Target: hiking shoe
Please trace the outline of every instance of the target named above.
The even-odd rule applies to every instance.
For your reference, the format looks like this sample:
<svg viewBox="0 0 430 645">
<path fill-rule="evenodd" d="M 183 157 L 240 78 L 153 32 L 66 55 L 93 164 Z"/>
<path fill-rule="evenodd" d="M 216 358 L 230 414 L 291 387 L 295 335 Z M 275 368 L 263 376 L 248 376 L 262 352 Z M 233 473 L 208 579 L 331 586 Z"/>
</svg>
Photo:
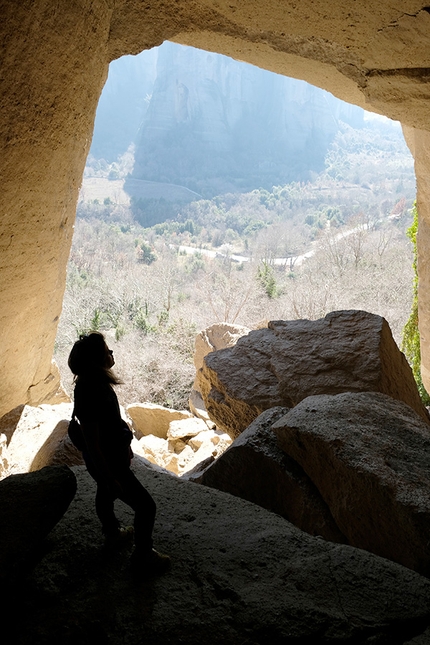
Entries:
<svg viewBox="0 0 430 645">
<path fill-rule="evenodd" d="M 125 527 L 121 527 L 117 530 L 113 532 L 106 534 L 104 544 L 105 548 L 111 549 L 120 548 L 127 545 L 133 540 L 134 534 L 134 530 L 133 526 L 127 526 Z"/>
<path fill-rule="evenodd" d="M 153 549 L 148 553 L 143 555 L 135 550 L 131 557 L 130 562 L 133 574 L 136 576 L 155 575 L 162 574 L 168 571 L 171 567 L 171 560 L 170 556 L 159 552 Z"/>
</svg>

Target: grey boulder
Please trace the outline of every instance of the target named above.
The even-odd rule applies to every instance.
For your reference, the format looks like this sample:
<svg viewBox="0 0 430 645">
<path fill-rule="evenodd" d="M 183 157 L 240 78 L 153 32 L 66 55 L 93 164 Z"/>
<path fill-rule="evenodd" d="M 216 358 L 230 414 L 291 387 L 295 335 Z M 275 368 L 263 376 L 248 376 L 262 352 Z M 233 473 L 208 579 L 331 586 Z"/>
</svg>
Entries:
<svg viewBox="0 0 430 645">
<path fill-rule="evenodd" d="M 370 391 L 382 392 L 409 405 L 428 423 L 428 414 L 420 399 L 412 372 L 404 356 L 397 347 L 385 318 L 363 311 L 336 311 L 319 320 L 270 321 L 267 328 L 253 331 L 237 340 L 236 346 L 209 353 L 204 359 L 203 367 L 197 375 L 200 389 L 210 418 L 235 439 L 264 410 L 277 406 L 293 407 L 309 395 Z"/>
<path fill-rule="evenodd" d="M 259 505 L 282 516 L 299 528 L 313 535 L 318 535 L 335 542 L 345 543 L 346 539 L 336 525 L 325 502 L 312 482 L 297 462 L 283 452 L 277 445 L 277 438 L 271 427 L 277 420 L 288 412 L 288 408 L 276 407 L 264 412 L 234 441 L 232 445 L 194 481 L 230 493 Z"/>
<path fill-rule="evenodd" d="M 273 425 L 281 449 L 298 462 L 312 481 L 327 504 L 337 525 L 350 544 L 402 564 L 430 577 L 430 427 L 410 407 L 383 394 L 367 392 L 308 397 Z"/>
</svg>

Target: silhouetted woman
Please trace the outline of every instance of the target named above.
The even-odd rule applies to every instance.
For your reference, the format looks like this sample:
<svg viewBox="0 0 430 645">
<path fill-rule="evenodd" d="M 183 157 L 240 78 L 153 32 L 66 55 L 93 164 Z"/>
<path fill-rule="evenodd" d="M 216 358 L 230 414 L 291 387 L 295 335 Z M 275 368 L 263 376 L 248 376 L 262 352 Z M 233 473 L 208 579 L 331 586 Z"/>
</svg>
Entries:
<svg viewBox="0 0 430 645">
<path fill-rule="evenodd" d="M 121 528 L 120 524 L 114 513 L 114 501 L 119 498 L 135 511 L 134 529 L 135 549 L 131 559 L 135 571 L 160 572 L 168 568 L 170 561 L 169 557 L 159 553 L 152 548 L 152 534 L 156 510 L 155 502 L 130 469 L 132 433 L 121 417 L 118 401 L 113 386 L 120 383 L 111 370 L 114 364 L 113 352 L 107 346 L 103 335 L 97 332 L 92 332 L 76 341 L 69 355 L 68 364 L 75 377 L 74 403 L 74 415 L 79 420 L 83 438 L 83 457 L 89 473 L 97 483 L 96 509 L 107 542 L 113 544 L 120 540 L 130 529 Z"/>
</svg>

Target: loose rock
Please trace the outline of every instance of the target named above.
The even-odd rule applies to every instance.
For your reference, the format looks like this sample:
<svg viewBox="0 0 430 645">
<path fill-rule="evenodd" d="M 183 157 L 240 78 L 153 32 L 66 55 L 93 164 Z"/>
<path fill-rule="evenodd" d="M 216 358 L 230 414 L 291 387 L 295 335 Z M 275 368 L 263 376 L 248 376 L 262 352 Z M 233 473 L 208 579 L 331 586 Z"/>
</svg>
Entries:
<svg viewBox="0 0 430 645">
<path fill-rule="evenodd" d="M 170 422 L 177 420 L 190 419 L 193 415 L 187 411 L 182 411 L 166 408 L 162 406 L 147 402 L 145 403 L 135 403 L 126 407 L 126 411 L 132 421 L 133 428 L 138 439 L 147 435 L 154 435 L 166 440 Z"/>
</svg>

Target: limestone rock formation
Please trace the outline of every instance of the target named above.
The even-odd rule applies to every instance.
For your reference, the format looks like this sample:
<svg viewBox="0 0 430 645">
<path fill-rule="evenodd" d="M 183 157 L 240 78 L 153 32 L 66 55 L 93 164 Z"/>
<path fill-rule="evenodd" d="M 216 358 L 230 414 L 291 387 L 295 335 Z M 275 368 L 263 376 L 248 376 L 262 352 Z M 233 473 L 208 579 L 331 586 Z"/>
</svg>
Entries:
<svg viewBox="0 0 430 645">
<path fill-rule="evenodd" d="M 274 185 L 308 179 L 310 171 L 320 171 L 323 167 L 325 154 L 339 127 L 338 117 L 359 127 L 363 125 L 363 111 L 358 108 L 346 109 L 343 104 L 330 94 L 298 80 L 268 73 L 260 68 L 247 65 L 232 59 L 166 41 L 157 51 L 157 72 L 137 140 L 133 177 L 140 179 L 184 185 L 206 196 L 228 192 L 250 190 L 260 187 L 270 188 Z M 152 69 L 152 57 L 148 65 Z"/>
<path fill-rule="evenodd" d="M 203 418 L 206 421 L 210 421 L 201 395 L 198 376 L 198 372 L 203 366 L 204 357 L 211 352 L 234 346 L 240 337 L 248 334 L 250 330 L 246 327 L 222 322 L 211 325 L 197 334 L 195 340 L 195 349 L 193 359 L 196 370 L 196 376 L 190 396 L 189 401 L 190 409 L 195 416 Z"/>
<path fill-rule="evenodd" d="M 240 337 L 248 334 L 251 330 L 246 327 L 225 322 L 218 322 L 208 327 L 195 336 L 195 350 L 193 360 L 197 371 L 203 367 L 203 359 L 208 353 L 229 347 L 233 347 Z"/>
<path fill-rule="evenodd" d="M 110 556 L 103 554 L 101 532 L 94 510 L 95 485 L 83 468 L 74 469 L 78 480 L 78 492 L 67 513 L 51 534 L 49 551 L 30 576 L 24 593 L 19 589 L 20 620 L 16 622 L 4 604 L 3 630 L 10 616 L 19 645 L 50 645 L 56 643 L 94 644 L 95 640 L 120 645 L 126 639 L 128 645 L 148 644 L 233 645 L 240 643 L 343 643 L 348 644 L 378 642 L 392 645 L 401 643 L 422 633 L 430 622 L 430 584 L 428 580 L 405 568 L 363 551 L 313 538 L 295 528 L 279 516 L 233 496 L 141 468 L 135 469 L 137 476 L 154 497 L 158 509 L 154 537 L 156 547 L 172 556 L 172 570 L 162 577 L 133 582 L 128 567 L 129 549 Z M 118 515 L 122 523 L 129 524 L 133 514 L 126 506 L 119 506 Z M 19 599 L 13 596 L 7 600 L 13 606 Z"/>
<path fill-rule="evenodd" d="M 10 576 L 23 576 L 22 568 L 27 566 L 28 560 L 36 554 L 44 539 L 65 513 L 76 492 L 76 477 L 67 466 L 45 467 L 37 472 L 12 475 L 0 482 L 0 578 L 2 587 Z"/>
<path fill-rule="evenodd" d="M 56 426 L 53 431 L 36 453 L 31 463 L 30 472 L 39 470 L 45 466 L 62 465 L 73 466 L 78 465 L 82 465 L 84 462 L 81 451 L 78 450 L 71 441 L 68 435 L 69 420 L 62 420 Z M 32 444 L 32 438 L 29 432 L 27 439 L 30 447 Z"/>
<path fill-rule="evenodd" d="M 202 419 L 196 418 L 171 421 L 168 428 L 167 437 L 171 442 L 189 437 L 194 437 L 200 433 L 208 430 L 208 427 Z"/>
<path fill-rule="evenodd" d="M 382 317 L 362 311 L 340 311 L 331 313 L 319 320 L 271 321 L 267 329 L 256 330 L 241 338 L 233 348 L 211 353 L 205 357 L 203 369 L 198 374 L 199 382 L 208 413 L 213 421 L 233 437 L 237 436 L 264 410 L 278 405 L 292 407 L 312 394 L 370 391 L 382 392 L 411 406 L 427 422 L 428 414 L 420 399 L 410 367 L 394 341 L 388 324 Z"/>
<path fill-rule="evenodd" d="M 277 446 L 277 439 L 271 427 L 277 420 L 288 412 L 288 408 L 276 407 L 264 412 L 240 435 L 226 451 L 194 481 L 227 492 L 257 504 L 282 516 L 299 528 L 313 535 L 318 535 L 335 542 L 345 543 L 346 540 L 335 523 L 326 504 L 312 482 L 299 465 Z"/>
<path fill-rule="evenodd" d="M 3 437 L 3 442 L 0 441 L 0 480 L 10 474 L 29 472 L 51 464 L 61 463 L 71 465 L 82 463 L 81 455 L 69 442 L 67 436 L 68 421 L 71 417 L 73 405 L 69 403 L 62 403 L 57 405 L 21 406 L 12 411 L 0 419 L 0 438 Z"/>
<path fill-rule="evenodd" d="M 133 428 L 138 439 L 142 437 L 150 434 L 166 440 L 170 422 L 183 419 L 190 419 L 193 415 L 187 411 L 182 411 L 170 409 L 160 405 L 147 402 L 145 403 L 137 403 L 126 406 L 126 411 L 132 421 Z"/>
<path fill-rule="evenodd" d="M 140 456 L 152 463 L 170 472 L 181 476 L 208 459 L 212 461 L 226 450 L 231 442 L 230 436 L 220 431 L 210 429 L 202 419 L 192 417 L 173 421 L 169 425 L 166 438 L 150 434 L 143 436 L 139 439 L 134 439 L 132 443 L 132 449 L 135 454 Z"/>
<path fill-rule="evenodd" d="M 306 399 L 273 425 L 281 448 L 301 465 L 327 504 L 336 523 L 351 545 L 373 552 L 429 576 L 430 572 L 430 552 L 428 548 L 428 537 L 430 530 L 430 428 L 410 407 L 381 393 L 366 392 L 313 396 Z"/>
</svg>

